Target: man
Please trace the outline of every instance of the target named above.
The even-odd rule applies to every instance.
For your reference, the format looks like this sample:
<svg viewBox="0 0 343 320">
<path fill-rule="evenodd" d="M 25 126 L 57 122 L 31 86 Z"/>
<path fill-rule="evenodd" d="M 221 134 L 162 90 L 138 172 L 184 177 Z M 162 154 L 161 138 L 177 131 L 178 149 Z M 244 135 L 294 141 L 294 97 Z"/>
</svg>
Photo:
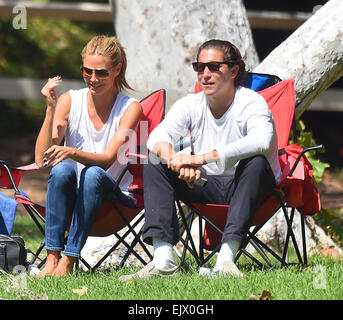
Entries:
<svg viewBox="0 0 343 320">
<path fill-rule="evenodd" d="M 277 138 L 274 123 L 267 104 L 263 98 L 255 92 L 240 86 L 245 75 L 245 64 L 238 49 L 228 41 L 216 40 L 208 40 L 198 49 L 197 62 L 193 63 L 202 92 L 188 95 L 174 103 L 166 117 L 151 134 L 147 144 L 149 149 L 161 159 L 165 160 L 165 164 L 151 160 L 144 168 L 145 223 L 143 233 L 143 241 L 154 246 L 154 260 L 135 274 L 121 277 L 122 281 L 137 278 L 148 278 L 155 275 L 164 276 L 174 275 L 178 270 L 173 257 L 172 247 L 178 240 L 177 216 L 174 203 L 175 197 L 192 202 L 205 203 L 231 204 L 223 234 L 221 246 L 214 269 L 217 274 L 243 276 L 233 261 L 242 240 L 246 235 L 256 213 L 261 200 L 280 178 L 280 170 L 277 149 Z M 192 154 L 181 154 L 174 151 L 173 146 L 179 139 L 187 134 L 191 135 Z M 209 181 L 205 186 L 201 187 L 196 184 L 202 176 Z"/>
</svg>

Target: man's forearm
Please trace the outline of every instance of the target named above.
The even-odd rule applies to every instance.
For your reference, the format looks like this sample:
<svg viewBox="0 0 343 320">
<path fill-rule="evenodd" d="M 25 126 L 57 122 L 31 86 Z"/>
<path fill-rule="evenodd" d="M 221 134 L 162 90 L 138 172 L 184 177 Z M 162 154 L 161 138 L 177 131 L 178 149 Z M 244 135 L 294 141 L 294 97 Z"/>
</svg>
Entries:
<svg viewBox="0 0 343 320">
<path fill-rule="evenodd" d="M 199 165 L 203 165 L 208 163 L 215 162 L 219 159 L 218 154 L 216 150 L 213 150 L 209 152 L 204 154 L 198 155 L 199 159 L 198 161 L 202 164 Z"/>
<path fill-rule="evenodd" d="M 197 168 L 202 166 L 208 163 L 215 162 L 219 159 L 218 155 L 216 150 L 211 150 L 213 151 L 203 154 L 193 155 L 189 154 L 177 153 L 174 152 L 169 161 L 169 165 L 172 170 L 178 172 L 179 172 L 182 167 L 188 167 Z"/>
<path fill-rule="evenodd" d="M 156 143 L 153 148 L 153 152 L 161 158 L 167 162 L 168 162 L 172 155 L 176 153 L 173 147 L 170 143 L 165 141 L 161 141 Z"/>
</svg>

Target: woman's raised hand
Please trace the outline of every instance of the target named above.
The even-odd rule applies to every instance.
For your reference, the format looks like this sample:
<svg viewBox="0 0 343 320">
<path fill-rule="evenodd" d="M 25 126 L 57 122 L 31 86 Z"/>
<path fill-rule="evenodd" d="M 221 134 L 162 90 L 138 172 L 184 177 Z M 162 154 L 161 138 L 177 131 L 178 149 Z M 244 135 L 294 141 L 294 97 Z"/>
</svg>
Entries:
<svg viewBox="0 0 343 320">
<path fill-rule="evenodd" d="M 45 84 L 41 91 L 42 95 L 45 97 L 46 101 L 48 107 L 55 107 L 57 103 L 58 98 L 56 93 L 55 90 L 56 87 L 61 84 L 62 81 L 61 76 L 57 76 L 53 78 L 49 78 L 48 82 Z"/>
</svg>

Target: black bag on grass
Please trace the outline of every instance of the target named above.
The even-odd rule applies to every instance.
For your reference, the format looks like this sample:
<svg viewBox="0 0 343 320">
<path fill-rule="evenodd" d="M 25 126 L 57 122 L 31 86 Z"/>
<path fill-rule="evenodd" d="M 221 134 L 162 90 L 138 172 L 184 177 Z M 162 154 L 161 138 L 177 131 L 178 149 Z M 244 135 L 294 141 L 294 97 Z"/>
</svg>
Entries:
<svg viewBox="0 0 343 320">
<path fill-rule="evenodd" d="M 14 268 L 19 265 L 26 266 L 27 252 L 24 241 L 21 237 L 15 236 L 11 236 L 0 234 L 0 268 L 7 272 L 12 272 Z"/>
</svg>

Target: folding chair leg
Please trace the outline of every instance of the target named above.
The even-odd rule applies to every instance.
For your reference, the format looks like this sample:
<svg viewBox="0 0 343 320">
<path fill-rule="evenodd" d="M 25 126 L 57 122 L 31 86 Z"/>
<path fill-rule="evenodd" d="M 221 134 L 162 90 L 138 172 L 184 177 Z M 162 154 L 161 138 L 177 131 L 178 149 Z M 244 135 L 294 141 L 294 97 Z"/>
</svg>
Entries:
<svg viewBox="0 0 343 320">
<path fill-rule="evenodd" d="M 140 238 L 142 233 L 142 228 L 138 233 L 133 229 L 144 219 L 144 215 L 140 216 L 133 224 L 130 223 L 115 203 L 113 205 L 117 212 L 125 223 L 128 229 L 122 237 L 116 232 L 113 233 L 119 241 L 103 256 L 93 268 L 90 269 L 94 272 L 109 255 L 117 248 L 119 244 L 123 244 L 128 250 L 121 261 L 119 267 L 122 267 L 131 253 L 134 254 L 137 259 L 144 265 L 148 264 L 133 248 L 139 243 L 144 251 L 148 255 L 149 259 L 152 259 L 152 255 L 141 240 Z M 131 245 L 126 242 L 125 239 L 132 232 L 134 239 L 131 244 Z"/>
<path fill-rule="evenodd" d="M 301 220 L 301 229 L 302 237 L 303 253 L 303 257 L 304 263 L 306 266 L 308 262 L 307 260 L 307 256 L 306 239 L 305 221 L 305 219 L 306 219 L 304 215 L 300 214 Z"/>
<path fill-rule="evenodd" d="M 126 237 L 120 237 L 116 232 L 115 234 L 121 241 L 126 247 L 128 249 L 121 261 L 119 267 L 122 267 L 128 258 L 131 253 L 134 254 L 137 259 L 144 265 L 148 264 L 147 263 L 134 249 L 137 244 L 139 243 L 148 256 L 148 258 L 152 261 L 153 257 L 149 251 L 148 251 L 143 243 L 140 238 L 142 233 L 142 230 L 140 230 L 137 235 L 135 232 L 135 238 L 130 245 L 123 239 Z M 135 231 L 129 230 L 133 233 Z"/>
<path fill-rule="evenodd" d="M 244 249 L 248 245 L 251 238 L 263 227 L 265 223 L 255 226 L 252 232 L 249 231 L 246 238 L 242 241 L 241 245 L 241 249 L 243 248 Z M 245 255 L 245 250 L 243 251 L 244 250 L 239 250 L 236 256 L 235 261 L 237 261 L 244 252 Z"/>
<path fill-rule="evenodd" d="M 32 206 L 24 204 L 24 207 L 29 214 L 36 225 L 44 237 L 45 233 L 45 229 L 44 228 L 38 220 L 36 216 L 38 216 L 45 224 L 45 220 Z"/>
<path fill-rule="evenodd" d="M 270 260 L 263 250 L 262 247 L 260 247 L 258 243 L 253 239 L 252 240 L 251 238 L 250 243 L 260 255 L 271 268 L 272 264 Z"/>
<path fill-rule="evenodd" d="M 263 265 L 260 261 L 259 262 L 256 258 L 243 248 L 242 247 L 239 251 L 240 254 L 242 254 L 242 253 L 249 258 L 254 262 L 261 268 L 263 267 Z M 239 257 L 236 256 L 235 260 L 235 264 L 236 263 Z"/>
<path fill-rule="evenodd" d="M 39 256 L 41 252 L 44 248 L 45 245 L 45 241 L 43 240 L 40 245 L 40 246 L 35 253 L 31 252 L 34 256 L 33 257 L 29 263 L 32 264 L 34 264 L 37 259 L 40 259 L 42 262 L 40 264 L 44 261 L 43 265 L 45 263 L 45 259 L 43 260 L 39 258 Z M 39 265 L 38 267 L 40 268 Z"/>
<path fill-rule="evenodd" d="M 249 242 L 251 243 L 253 240 L 262 250 L 264 249 L 267 251 L 283 265 L 284 260 L 270 248 L 255 236 L 255 235 L 259 229 L 259 227 L 257 231 L 254 230 L 253 232 L 248 232 L 248 236 L 244 243 L 242 244 L 241 249 L 238 253 L 236 257 L 236 261 L 237 261 L 242 253 L 243 253 L 250 258 L 259 265 L 262 266 L 262 264 L 255 261 L 258 259 L 252 259 L 248 253 L 245 249 Z M 263 257 L 263 253 L 261 256 Z M 259 250 L 258 253 L 260 253 Z"/>
<path fill-rule="evenodd" d="M 119 266 L 117 267 L 122 267 L 128 258 L 131 253 L 135 255 L 135 257 L 144 265 L 148 263 L 136 252 L 135 253 L 134 247 L 139 243 L 150 259 L 152 259 L 152 257 L 151 253 L 147 250 L 145 246 L 140 239 L 140 238 L 142 231 L 141 229 L 138 233 L 138 234 L 134 231 L 134 227 L 144 218 L 142 217 L 139 219 L 132 225 L 129 224 L 127 225 L 128 229 L 124 235 L 120 236 L 117 232 L 113 233 L 119 241 L 110 249 L 109 249 L 103 257 L 99 260 L 95 266 L 88 268 L 94 273 L 96 270 L 120 244 L 122 244 L 128 249 L 121 261 Z M 134 234 L 135 238 L 132 242 L 131 245 L 126 242 L 125 239 L 130 232 Z M 86 264 L 87 268 L 89 267 Z"/>
<path fill-rule="evenodd" d="M 79 267 L 79 262 L 81 262 L 85 265 L 88 270 L 90 270 L 93 268 L 87 263 L 89 262 L 85 261 L 81 256 L 78 260 L 77 258 L 76 269 L 80 268 Z"/>
<path fill-rule="evenodd" d="M 186 254 L 187 250 L 191 253 L 194 258 L 195 258 L 198 265 L 202 265 L 203 263 L 198 253 L 191 235 L 191 230 L 193 221 L 193 217 L 192 217 L 190 222 L 188 225 L 187 222 L 186 217 L 182 214 L 180 215 L 183 215 L 182 219 L 185 226 L 186 236 L 185 240 L 183 240 L 181 236 L 180 241 L 183 243 L 184 247 L 182 255 L 182 259 L 181 264 L 185 263 L 186 259 Z M 193 216 L 194 214 L 192 211 L 191 215 Z"/>
<path fill-rule="evenodd" d="M 122 214 L 118 207 L 118 211 L 122 218 L 126 221 L 128 230 L 125 234 L 124 236 L 120 237 L 118 233 L 114 233 L 117 238 L 125 245 L 128 250 L 122 260 L 119 267 L 123 266 L 128 257 L 131 253 L 135 255 L 140 262 L 144 265 L 148 264 L 147 263 L 144 259 L 139 256 L 134 250 L 134 247 L 139 243 L 151 261 L 153 258 L 152 254 L 150 252 L 146 247 L 146 245 L 142 242 L 141 238 L 142 232 L 142 227 L 138 233 L 133 229 L 143 220 L 144 216 L 145 215 L 142 215 L 131 225 Z M 124 240 L 129 233 L 130 231 L 135 237 L 130 246 L 125 240 Z"/>
<path fill-rule="evenodd" d="M 199 216 L 198 218 L 199 230 L 199 251 L 200 261 L 204 261 L 204 244 L 203 233 L 202 220 Z"/>
<path fill-rule="evenodd" d="M 189 223 L 187 221 L 188 215 L 186 219 L 186 217 L 183 209 L 179 201 L 176 201 L 178 207 L 179 213 L 181 217 L 183 225 L 185 228 L 186 234 L 186 238 L 184 241 L 181 236 L 179 240 L 183 243 L 184 247 L 181 264 L 185 263 L 185 257 L 187 250 L 191 253 L 196 260 L 198 265 L 202 265 L 202 262 L 199 255 L 198 254 L 193 240 L 191 236 L 191 227 L 192 225 L 194 212 L 192 211 L 191 210 L 191 215 Z M 189 247 L 189 241 L 190 242 L 190 246 L 192 247 Z"/>
<path fill-rule="evenodd" d="M 295 236 L 293 232 L 292 227 L 293 219 L 295 210 L 293 207 L 291 212 L 291 216 L 289 219 L 287 210 L 283 205 L 282 209 L 286 220 L 288 232 L 287 230 L 287 233 L 284 247 L 283 260 L 283 265 L 287 264 L 286 263 L 286 257 L 288 253 L 288 249 L 289 239 L 291 237 L 296 254 L 300 263 L 303 264 L 303 261 L 297 244 Z"/>
</svg>

